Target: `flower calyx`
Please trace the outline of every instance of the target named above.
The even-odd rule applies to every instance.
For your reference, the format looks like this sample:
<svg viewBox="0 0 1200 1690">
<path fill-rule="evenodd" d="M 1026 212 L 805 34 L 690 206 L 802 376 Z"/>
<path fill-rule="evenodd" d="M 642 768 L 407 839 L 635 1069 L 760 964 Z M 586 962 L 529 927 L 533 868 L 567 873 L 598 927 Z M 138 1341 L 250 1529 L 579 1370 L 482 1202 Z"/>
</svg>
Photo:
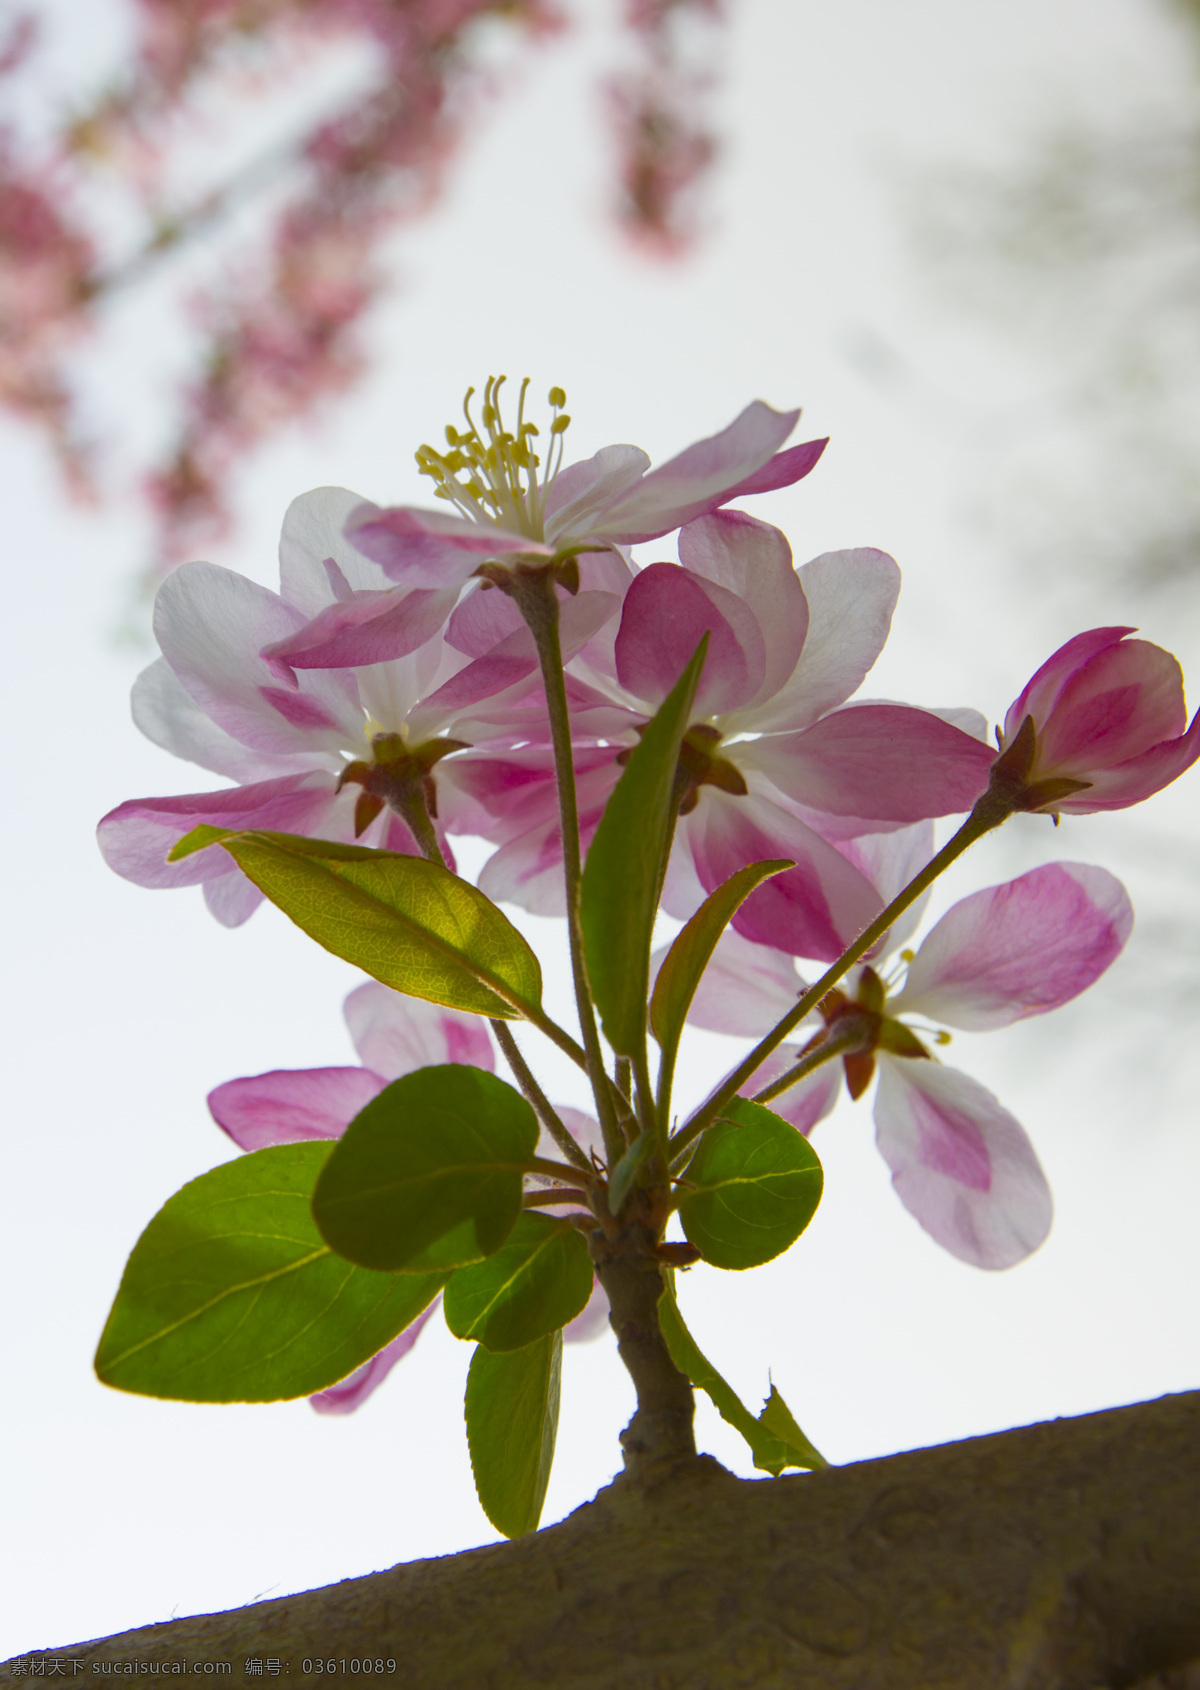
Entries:
<svg viewBox="0 0 1200 1690">
<path fill-rule="evenodd" d="M 835 1041 L 841 1050 L 848 1089 L 853 1100 L 861 1097 L 869 1085 L 875 1070 L 875 1052 L 881 1049 L 898 1058 L 929 1059 L 930 1053 L 908 1026 L 884 1013 L 887 993 L 877 973 L 868 966 L 861 970 L 854 998 L 836 988 L 825 996 L 818 1008 L 827 1026 L 805 1046 L 806 1052 Z"/>
<path fill-rule="evenodd" d="M 355 808 L 355 836 L 359 838 L 388 805 L 405 818 L 418 795 L 426 814 L 435 820 L 437 815 L 436 785 L 431 772 L 437 762 L 452 752 L 469 748 L 468 742 L 446 738 L 436 738 L 411 748 L 400 733 L 382 732 L 371 737 L 372 761 L 355 760 L 345 766 L 339 776 L 336 789 L 339 793 L 348 783 L 363 787 Z"/>
<path fill-rule="evenodd" d="M 1093 783 L 1064 777 L 1033 779 L 1039 751 L 1037 732 L 1032 715 L 1026 715 L 1017 732 L 1006 746 L 1000 741 L 1000 754 L 992 765 L 989 789 L 979 803 L 994 806 L 1003 806 L 1005 814 L 1016 812 L 1043 812 L 1057 815 L 1055 808 L 1062 800 L 1088 788 Z"/>
<path fill-rule="evenodd" d="M 548 557 L 537 553 L 510 555 L 505 563 L 494 560 L 481 564 L 474 573 L 483 583 L 482 591 L 497 587 L 521 603 L 524 582 L 535 577 L 561 587 L 573 598 L 578 592 L 580 584 L 578 557 L 582 548 L 570 548 Z"/>
<path fill-rule="evenodd" d="M 747 796 L 747 784 L 742 774 L 733 763 L 713 754 L 723 735 L 714 726 L 702 723 L 691 726 L 684 737 L 676 767 L 675 794 L 679 815 L 689 814 L 696 807 L 701 786 L 708 784 L 734 796 Z M 633 747 L 626 747 L 618 753 L 615 760 L 623 768 L 632 756 Z M 649 724 L 641 724 L 634 729 L 640 739 Z"/>
<path fill-rule="evenodd" d="M 694 810 L 698 801 L 700 788 L 705 785 L 711 785 L 733 796 L 747 796 L 748 788 L 744 776 L 734 763 L 715 754 L 723 735 L 713 725 L 700 723 L 689 727 L 684 737 L 677 765 L 676 786 L 681 795 L 679 813 L 685 815 Z"/>
</svg>

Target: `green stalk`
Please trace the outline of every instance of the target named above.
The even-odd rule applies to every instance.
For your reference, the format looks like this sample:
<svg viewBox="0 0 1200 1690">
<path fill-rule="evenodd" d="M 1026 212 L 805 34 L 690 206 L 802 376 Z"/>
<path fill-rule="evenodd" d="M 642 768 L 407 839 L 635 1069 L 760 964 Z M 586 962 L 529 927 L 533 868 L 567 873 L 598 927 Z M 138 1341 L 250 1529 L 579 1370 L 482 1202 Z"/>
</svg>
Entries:
<svg viewBox="0 0 1200 1690">
<path fill-rule="evenodd" d="M 406 779 L 397 783 L 397 790 L 389 795 L 390 806 L 399 814 L 409 828 L 424 858 L 450 872 L 431 818 L 422 780 Z"/>
<path fill-rule="evenodd" d="M 559 802 L 571 966 L 586 1060 L 609 1164 L 613 1166 L 625 1147 L 625 1138 L 617 1124 L 585 965 L 580 907 L 581 861 L 578 816 L 568 710 L 558 625 L 558 604 L 551 572 L 540 569 L 512 576 L 508 588 L 534 638 L 541 668 L 551 730 Z"/>
<path fill-rule="evenodd" d="M 723 1081 L 669 1142 L 673 1161 L 713 1122 L 760 1065 L 810 1013 L 855 964 L 863 958 L 894 923 L 955 860 L 980 838 L 1003 823 L 1016 807 L 1009 787 L 994 778 L 987 792 L 978 800 L 962 827 L 866 929 Z"/>
<path fill-rule="evenodd" d="M 657 1132 L 659 1117 L 656 1107 L 654 1087 L 650 1077 L 646 1045 L 644 1039 L 641 1048 L 634 1056 L 633 1067 L 636 1091 L 638 1122 L 643 1131 Z"/>
<path fill-rule="evenodd" d="M 490 1024 L 503 1054 L 517 1080 L 523 1094 L 560 1149 L 577 1168 L 592 1177 L 594 1171 L 588 1157 L 576 1142 L 546 1097 L 525 1060 L 507 1023 L 494 1018 Z"/>
<path fill-rule="evenodd" d="M 750 1101 L 761 1104 L 766 1104 L 807 1077 L 821 1066 L 835 1058 L 866 1048 L 861 1027 L 848 1027 L 841 1032 L 827 1033 L 821 1037 L 821 1042 L 802 1055 L 791 1069 L 753 1095 Z"/>
</svg>

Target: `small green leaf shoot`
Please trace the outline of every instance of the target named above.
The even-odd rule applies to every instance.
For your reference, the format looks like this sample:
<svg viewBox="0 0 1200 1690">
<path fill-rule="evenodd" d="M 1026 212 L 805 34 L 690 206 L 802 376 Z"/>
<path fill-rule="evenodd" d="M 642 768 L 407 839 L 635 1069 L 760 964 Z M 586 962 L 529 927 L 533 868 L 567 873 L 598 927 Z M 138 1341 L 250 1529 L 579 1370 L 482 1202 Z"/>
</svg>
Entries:
<svg viewBox="0 0 1200 1690">
<path fill-rule="evenodd" d="M 709 1396 L 722 1418 L 742 1435 L 750 1448 L 754 1465 L 776 1477 L 787 1467 L 812 1469 L 828 1465 L 798 1427 L 774 1386 L 761 1417 L 755 1418 L 701 1351 L 684 1323 L 677 1304 L 672 1273 L 667 1272 L 664 1292 L 659 1304 L 659 1324 L 676 1367 Z"/>
</svg>

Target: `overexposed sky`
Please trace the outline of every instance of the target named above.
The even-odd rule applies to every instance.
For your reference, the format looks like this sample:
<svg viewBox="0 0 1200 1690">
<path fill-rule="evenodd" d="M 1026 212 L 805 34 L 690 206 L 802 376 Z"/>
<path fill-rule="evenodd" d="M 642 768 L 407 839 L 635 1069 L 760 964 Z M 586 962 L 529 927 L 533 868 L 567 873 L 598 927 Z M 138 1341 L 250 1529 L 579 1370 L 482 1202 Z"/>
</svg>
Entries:
<svg viewBox="0 0 1200 1690">
<path fill-rule="evenodd" d="M 333 481 L 387 502 L 421 495 L 411 450 L 455 415 L 464 388 L 499 370 L 568 389 L 573 456 L 631 439 L 659 458 L 724 425 L 751 398 L 805 406 L 804 435 L 830 432 L 833 445 L 811 479 L 753 505 L 790 534 L 798 560 L 849 544 L 889 549 L 906 571 L 893 637 L 868 691 L 924 705 L 974 704 L 995 721 L 1038 661 L 1080 627 L 1137 620 L 1200 676 L 1200 621 L 1181 603 L 1170 616 L 1076 570 L 1034 575 L 968 521 L 971 494 L 1045 392 L 1046 374 L 932 297 L 905 256 L 904 204 L 946 162 L 1001 160 L 1051 117 L 1178 94 L 1178 40 L 1152 0 L 840 0 L 732 0 L 723 115 L 730 141 L 712 189 L 710 237 L 685 265 L 664 269 L 629 255 L 605 223 L 595 79 L 613 51 L 605 4 L 588 0 L 579 31 L 544 48 L 465 154 L 442 209 L 396 244 L 402 291 L 376 321 L 377 370 L 320 428 L 280 442 L 246 473 L 241 535 L 214 560 L 273 583 L 279 520 L 294 493 Z M 0 436 L 8 518 L 6 718 L 16 728 L 5 830 L 6 1317 L 0 1657 L 273 1595 L 493 1539 L 473 1492 L 460 1410 L 469 1350 L 432 1321 L 413 1354 L 357 1416 L 320 1419 L 304 1404 L 215 1408 L 141 1400 L 99 1386 L 90 1360 L 129 1248 L 163 1200 L 232 1149 L 207 1117 L 205 1092 L 236 1074 L 353 1061 L 339 1006 L 358 978 L 268 908 L 231 934 L 206 915 L 198 892 L 149 893 L 111 876 L 93 847 L 94 821 L 123 798 L 213 784 L 143 741 L 128 722 L 128 684 L 148 656 L 112 642 L 146 538 L 135 513 L 68 509 L 39 446 L 6 423 Z M 869 1109 L 845 1105 L 817 1133 L 827 1193 L 810 1231 L 785 1259 L 745 1276 L 698 1268 L 681 1283 L 682 1309 L 711 1358 L 755 1407 L 773 1379 L 815 1444 L 838 1463 L 1195 1386 L 1200 1352 L 1194 1314 L 1200 1162 L 1187 1005 L 1196 1003 L 1195 957 L 1169 948 L 1178 917 L 1199 905 L 1193 847 L 1200 778 L 1138 811 L 1062 825 L 1020 818 L 951 877 L 934 907 L 1052 857 L 1102 862 L 1126 877 L 1142 919 L 1125 957 L 1097 989 L 1058 1016 L 995 1035 L 957 1038 L 949 1057 L 996 1091 L 1030 1130 L 1058 1199 L 1056 1228 L 1038 1256 L 1012 1272 L 987 1277 L 942 1254 L 899 1206 L 872 1142 Z M 567 1353 L 558 1458 L 545 1519 L 577 1507 L 614 1473 L 632 1397 L 609 1339 Z M 180 355 L 165 309 L 131 299 L 115 307 L 111 345 L 88 363 L 99 408 Z M 698 1097 L 739 1047 L 705 1034 L 682 1065 Z M 701 1445 L 746 1474 L 747 1453 L 702 1401 Z M 551 1096 L 582 1102 L 566 1064 L 542 1065 Z M 518 917 L 526 930 L 558 946 L 557 927 Z"/>
</svg>

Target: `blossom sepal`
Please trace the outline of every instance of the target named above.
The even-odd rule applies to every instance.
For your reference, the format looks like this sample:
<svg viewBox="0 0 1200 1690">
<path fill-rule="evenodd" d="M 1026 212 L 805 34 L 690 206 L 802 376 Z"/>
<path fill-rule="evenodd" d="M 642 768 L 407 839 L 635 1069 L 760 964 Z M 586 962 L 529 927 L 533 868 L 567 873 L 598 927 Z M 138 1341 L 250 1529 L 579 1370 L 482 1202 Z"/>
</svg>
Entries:
<svg viewBox="0 0 1200 1690">
<path fill-rule="evenodd" d="M 1038 751 L 1037 735 L 1033 717 L 1027 715 L 1010 743 L 992 765 L 988 797 L 1006 802 L 1012 812 L 1054 811 L 1066 799 L 1090 788 L 1092 782 L 1064 777 L 1052 777 L 1030 782 L 1029 777 L 1033 769 Z"/>
</svg>

